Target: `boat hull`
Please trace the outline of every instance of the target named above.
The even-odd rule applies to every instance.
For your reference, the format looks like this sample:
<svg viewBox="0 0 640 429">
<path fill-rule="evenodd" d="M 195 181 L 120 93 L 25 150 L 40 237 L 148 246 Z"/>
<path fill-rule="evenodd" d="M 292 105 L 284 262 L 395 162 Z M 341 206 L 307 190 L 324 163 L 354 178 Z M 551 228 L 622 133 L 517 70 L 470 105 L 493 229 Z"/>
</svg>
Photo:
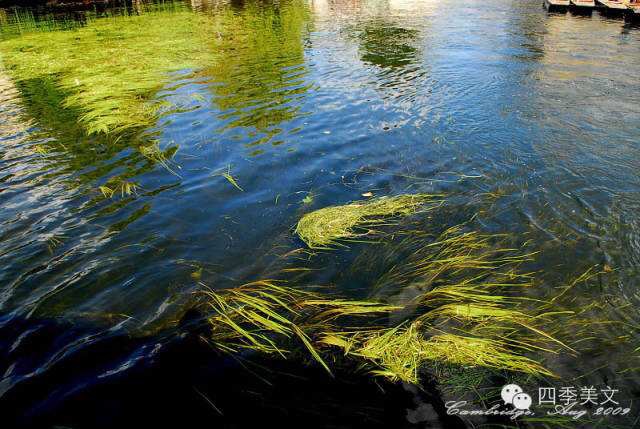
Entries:
<svg viewBox="0 0 640 429">
<path fill-rule="evenodd" d="M 632 7 L 630 6 L 628 11 L 625 16 L 625 18 L 628 22 L 636 24 L 636 23 L 640 23 L 640 7 Z"/>
<path fill-rule="evenodd" d="M 586 0 L 588 1 L 580 0 L 571 0 L 570 9 L 571 13 L 574 14 L 586 15 L 590 15 L 595 7 L 595 0 Z"/>
<path fill-rule="evenodd" d="M 606 14 L 616 14 L 614 15 L 625 14 L 629 10 L 627 6 L 621 2 L 615 2 L 607 0 L 597 0 L 598 4 L 602 7 L 601 11 Z"/>
<path fill-rule="evenodd" d="M 571 0 L 571 6 L 574 8 L 587 9 L 591 9 L 595 8 L 596 5 L 595 0 L 589 0 L 585 1 L 581 0 Z"/>
<path fill-rule="evenodd" d="M 569 0 L 544 0 L 543 5 L 545 9 L 549 12 L 566 12 L 569 8 L 570 4 Z"/>
</svg>

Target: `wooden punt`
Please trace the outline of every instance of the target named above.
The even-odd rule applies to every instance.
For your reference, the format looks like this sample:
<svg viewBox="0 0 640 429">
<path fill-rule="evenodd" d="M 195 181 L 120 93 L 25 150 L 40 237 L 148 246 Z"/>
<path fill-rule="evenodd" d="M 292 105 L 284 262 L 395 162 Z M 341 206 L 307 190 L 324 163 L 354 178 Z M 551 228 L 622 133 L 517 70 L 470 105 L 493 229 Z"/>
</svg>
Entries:
<svg viewBox="0 0 640 429">
<path fill-rule="evenodd" d="M 591 15 L 596 6 L 595 0 L 571 0 L 570 10 L 572 14 L 587 15 Z"/>
<path fill-rule="evenodd" d="M 628 9 L 627 5 L 621 0 L 597 0 L 599 4 L 605 7 L 604 12 L 620 13 L 625 13 Z"/>
<path fill-rule="evenodd" d="M 578 8 L 588 8 L 590 9 L 596 7 L 595 0 L 570 0 L 571 5 Z"/>
<path fill-rule="evenodd" d="M 543 4 L 546 10 L 550 12 L 562 12 L 567 11 L 570 5 L 570 0 L 544 0 Z"/>
<path fill-rule="evenodd" d="M 636 17 L 640 17 L 640 0 L 627 0 L 625 3 L 629 9 L 630 13 Z"/>
</svg>

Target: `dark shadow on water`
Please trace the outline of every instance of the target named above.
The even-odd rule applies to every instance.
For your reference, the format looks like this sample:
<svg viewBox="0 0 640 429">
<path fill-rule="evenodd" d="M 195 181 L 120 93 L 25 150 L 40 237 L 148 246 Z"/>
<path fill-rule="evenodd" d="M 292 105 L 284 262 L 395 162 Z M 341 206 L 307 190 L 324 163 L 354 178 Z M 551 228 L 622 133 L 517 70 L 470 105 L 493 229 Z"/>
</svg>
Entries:
<svg viewBox="0 0 640 429">
<path fill-rule="evenodd" d="M 373 379 L 347 363 L 331 378 L 322 368 L 310 367 L 294 357 L 286 361 L 278 359 L 242 361 L 217 354 L 202 338 L 207 332 L 197 311 L 189 311 L 177 326 L 152 335 L 134 337 L 121 333 L 95 334 L 96 326 L 89 322 L 73 323 L 61 320 L 12 320 L 0 328 L 0 371 L 12 375 L 26 368 L 10 366 L 21 359 L 34 363 L 52 343 L 69 341 L 69 337 L 82 336 L 87 339 L 82 347 L 67 347 L 13 386 L 2 397 L 0 404 L 3 426 L 12 428 L 61 426 L 77 428 L 152 427 L 298 427 L 388 428 L 423 427 L 427 419 L 439 427 L 463 427 L 457 419 L 445 415 L 442 401 L 434 394 Z M 6 377 L 0 385 L 7 389 Z"/>
</svg>

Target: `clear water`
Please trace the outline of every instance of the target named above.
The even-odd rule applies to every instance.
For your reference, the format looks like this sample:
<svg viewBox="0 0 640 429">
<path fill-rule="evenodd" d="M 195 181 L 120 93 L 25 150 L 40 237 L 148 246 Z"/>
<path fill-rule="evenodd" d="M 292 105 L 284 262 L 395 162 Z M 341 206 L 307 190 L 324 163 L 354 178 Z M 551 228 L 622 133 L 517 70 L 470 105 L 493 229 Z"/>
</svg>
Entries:
<svg viewBox="0 0 640 429">
<path fill-rule="evenodd" d="M 530 239 L 541 253 L 538 266 L 549 289 L 597 264 L 615 270 L 594 290 L 575 289 L 577 307 L 598 302 L 600 317 L 620 323 L 604 330 L 601 346 L 575 357 L 548 362 L 556 372 L 579 385 L 613 386 L 628 398 L 639 395 L 638 356 L 640 237 L 640 29 L 617 18 L 546 13 L 538 0 L 446 0 L 314 1 L 309 2 L 193 4 L 194 13 L 225 14 L 226 23 L 236 32 L 229 39 L 225 66 L 202 70 L 196 77 L 178 72 L 158 95 L 183 109 L 163 116 L 151 131 L 162 149 L 178 147 L 169 167 L 147 164 L 134 149 L 136 138 L 110 143 L 86 136 L 62 113 L 20 93 L 5 71 L 0 76 L 0 329 L 4 332 L 1 394 L 9 394 L 62 359 L 120 332 L 154 332 L 178 320 L 192 303 L 200 281 L 218 289 L 271 275 L 281 256 L 302 246 L 291 230 L 304 212 L 361 198 L 362 193 L 444 192 L 466 211 L 485 209 L 477 223 L 488 231 L 514 233 Z M 346 252 L 334 252 L 315 264 L 323 268 L 306 281 L 336 285 L 351 296 L 367 296 L 365 274 L 348 274 L 352 261 Z M 97 377 L 124 371 L 155 350 L 146 344 L 82 376 L 88 385 Z M 104 199 L 97 189 L 107 178 L 120 175 L 138 183 L 137 194 Z M 90 321 L 93 328 L 48 336 L 44 320 Z M 253 33 L 265 10 L 279 18 L 260 28 L 272 43 L 257 45 L 241 32 Z M 242 192 L 216 173 L 230 169 Z M 486 195 L 499 195 L 487 210 Z M 229 36 L 212 30 L 211 38 Z"/>
</svg>

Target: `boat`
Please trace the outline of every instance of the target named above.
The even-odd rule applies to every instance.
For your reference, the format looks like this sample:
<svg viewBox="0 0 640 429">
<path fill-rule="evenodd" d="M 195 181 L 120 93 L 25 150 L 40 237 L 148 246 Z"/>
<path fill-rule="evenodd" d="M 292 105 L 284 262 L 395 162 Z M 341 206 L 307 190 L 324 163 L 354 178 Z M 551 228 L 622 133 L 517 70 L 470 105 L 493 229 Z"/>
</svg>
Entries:
<svg viewBox="0 0 640 429">
<path fill-rule="evenodd" d="M 562 12 L 567 11 L 570 5 L 570 0 L 544 0 L 543 4 L 545 8 L 548 12 Z"/>
<path fill-rule="evenodd" d="M 603 6 L 605 12 L 614 13 L 625 13 L 628 9 L 627 5 L 621 0 L 597 0 L 599 4 Z"/>
<path fill-rule="evenodd" d="M 570 0 L 571 6 L 575 7 L 576 8 L 587 8 L 592 9 L 590 8 L 595 8 L 596 4 L 595 5 L 595 0 Z"/>
<path fill-rule="evenodd" d="M 640 23 L 640 0 L 632 0 L 627 3 L 628 11 L 624 18 L 631 23 Z"/>
<path fill-rule="evenodd" d="M 625 3 L 631 15 L 636 18 L 640 18 L 640 0 L 626 0 Z"/>
<path fill-rule="evenodd" d="M 570 9 L 572 13 L 577 14 L 591 14 L 596 5 L 594 0 L 570 0 L 571 6 L 570 4 Z"/>
</svg>

